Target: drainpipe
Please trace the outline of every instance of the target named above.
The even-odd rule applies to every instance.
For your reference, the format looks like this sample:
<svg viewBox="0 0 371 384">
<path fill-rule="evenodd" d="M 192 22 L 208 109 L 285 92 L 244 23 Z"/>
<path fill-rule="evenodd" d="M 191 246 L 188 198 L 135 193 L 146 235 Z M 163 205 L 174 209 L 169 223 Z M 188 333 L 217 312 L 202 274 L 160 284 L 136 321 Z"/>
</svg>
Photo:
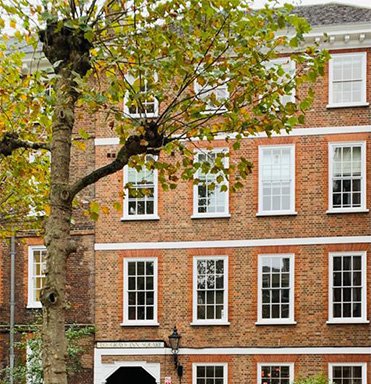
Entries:
<svg viewBox="0 0 371 384">
<path fill-rule="evenodd" d="M 15 232 L 13 231 L 11 239 L 11 246 L 10 253 L 11 259 L 10 282 L 10 336 L 9 347 L 10 369 L 10 384 L 14 384 L 14 363 L 15 359 L 14 350 L 14 325 L 15 303 L 15 258 L 16 254 L 15 247 Z"/>
</svg>

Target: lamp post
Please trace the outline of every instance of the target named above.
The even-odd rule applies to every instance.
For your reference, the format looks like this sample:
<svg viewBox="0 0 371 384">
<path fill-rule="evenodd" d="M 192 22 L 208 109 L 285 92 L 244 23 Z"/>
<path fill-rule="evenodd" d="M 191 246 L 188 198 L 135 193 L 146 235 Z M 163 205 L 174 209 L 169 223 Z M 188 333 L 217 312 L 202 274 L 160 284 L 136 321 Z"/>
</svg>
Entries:
<svg viewBox="0 0 371 384">
<path fill-rule="evenodd" d="M 171 349 L 173 356 L 175 368 L 177 372 L 179 379 L 182 377 L 183 373 L 183 366 L 179 364 L 178 357 L 179 348 L 181 335 L 178 332 L 176 326 L 174 326 L 173 331 L 171 335 L 169 335 L 169 341 Z"/>
</svg>

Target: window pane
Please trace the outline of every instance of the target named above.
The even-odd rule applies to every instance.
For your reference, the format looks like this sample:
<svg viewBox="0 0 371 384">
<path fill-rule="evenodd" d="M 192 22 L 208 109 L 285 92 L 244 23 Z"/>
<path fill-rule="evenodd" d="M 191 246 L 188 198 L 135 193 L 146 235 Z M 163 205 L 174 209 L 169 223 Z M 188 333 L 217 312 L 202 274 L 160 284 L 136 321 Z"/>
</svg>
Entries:
<svg viewBox="0 0 371 384">
<path fill-rule="evenodd" d="M 224 366 L 216 365 L 210 365 L 202 366 L 198 365 L 196 369 L 196 381 L 197 383 L 208 384 L 224 384 Z"/>
<path fill-rule="evenodd" d="M 198 259 L 196 262 L 196 270 L 197 274 L 196 279 L 196 292 L 195 292 L 197 299 L 197 319 L 203 320 L 206 319 L 214 320 L 223 318 L 224 308 L 224 260 L 215 258 L 216 259 Z"/>
<path fill-rule="evenodd" d="M 273 366 L 262 366 L 261 369 L 261 377 L 259 381 L 259 384 L 268 384 L 266 383 L 273 384 L 273 383 L 280 384 L 289 384 L 290 380 L 292 379 L 290 376 L 290 367 L 287 365 L 275 365 Z"/>
<path fill-rule="evenodd" d="M 153 261 L 143 261 L 139 260 L 137 261 L 131 261 L 127 263 L 127 293 L 129 309 L 128 312 L 128 320 L 154 320 L 155 299 L 154 274 L 155 274 L 154 263 Z"/>
<path fill-rule="evenodd" d="M 30 300 L 31 304 L 35 304 L 40 303 L 40 299 L 41 291 L 44 287 L 46 278 L 45 274 L 46 268 L 46 259 L 47 253 L 46 249 L 38 250 L 34 249 L 32 252 L 32 260 L 31 258 L 32 266 L 32 276 L 30 276 L 31 281 L 32 285 L 32 291 L 28 294 L 30 294 Z"/>
<path fill-rule="evenodd" d="M 362 172 L 362 152 L 362 145 L 343 145 L 339 146 L 333 147 L 333 152 L 332 165 L 333 169 L 332 174 L 332 208 L 346 208 L 361 207 L 362 181 L 363 177 Z"/>
<path fill-rule="evenodd" d="M 290 315 L 290 294 L 291 289 L 290 272 L 290 258 L 286 256 L 285 257 L 273 256 L 260 256 L 261 260 L 260 263 L 262 267 L 260 273 L 262 274 L 261 281 L 261 315 L 263 319 L 288 319 Z"/>
<path fill-rule="evenodd" d="M 155 175 L 153 170 L 148 170 L 145 164 L 140 170 L 129 167 L 127 169 L 127 179 L 124 183 L 131 183 L 126 193 L 126 199 L 128 199 L 128 213 L 130 216 L 143 215 L 153 215 L 155 212 L 155 205 L 156 203 L 154 199 L 155 193 Z"/>
<path fill-rule="evenodd" d="M 196 189 L 196 196 L 195 196 L 198 213 L 227 213 L 227 194 L 225 191 L 221 191 L 221 187 L 227 182 L 218 183 L 217 178 L 223 173 L 212 173 L 211 171 L 204 173 L 200 167 L 195 176 L 200 182 Z M 215 162 L 217 154 L 216 152 L 201 152 L 196 155 L 195 161 L 201 163 L 209 163 L 212 167 Z"/>
<path fill-rule="evenodd" d="M 361 91 L 364 85 L 365 80 L 363 77 L 363 56 L 358 54 L 354 54 L 352 55 L 334 55 L 331 63 L 333 71 L 332 81 L 333 89 L 333 93 L 332 97 L 334 103 L 361 102 L 366 101 L 362 99 L 363 96 Z"/>
<path fill-rule="evenodd" d="M 362 290 L 364 289 L 362 279 L 362 274 L 364 271 L 360 270 L 362 263 L 361 256 L 357 255 L 341 255 L 337 256 L 333 256 L 333 268 L 334 270 L 331 282 L 332 286 L 333 318 L 358 318 L 362 317 Z"/>
<path fill-rule="evenodd" d="M 262 202 L 262 211 L 276 211 L 293 209 L 292 202 L 292 188 L 293 178 L 291 166 L 291 158 L 293 149 L 285 147 L 279 147 L 275 148 L 262 148 L 260 159 L 261 185 L 260 198 Z"/>
</svg>

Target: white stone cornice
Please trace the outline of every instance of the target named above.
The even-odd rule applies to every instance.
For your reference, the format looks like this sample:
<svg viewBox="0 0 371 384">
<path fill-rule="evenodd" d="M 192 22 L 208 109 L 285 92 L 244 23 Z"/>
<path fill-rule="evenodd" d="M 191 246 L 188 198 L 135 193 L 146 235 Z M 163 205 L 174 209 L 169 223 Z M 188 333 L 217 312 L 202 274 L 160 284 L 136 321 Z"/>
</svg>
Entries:
<svg viewBox="0 0 371 384">
<path fill-rule="evenodd" d="M 308 45 L 315 44 L 319 44 L 320 48 L 331 49 L 350 49 L 348 48 L 360 49 L 368 47 L 371 47 L 371 23 L 359 23 L 355 24 L 343 24 L 323 26 L 315 26 L 309 33 L 305 35 L 305 43 Z"/>
<path fill-rule="evenodd" d="M 242 248 L 251 247 L 274 246 L 296 246 L 317 245 L 340 244 L 367 244 L 371 243 L 371 236 L 335 236 L 333 237 L 315 237 L 293 238 L 281 238 L 259 239 L 224 240 L 196 241 L 183 241 L 161 242 L 138 242 L 116 243 L 95 243 L 94 249 L 97 251 L 134 250 L 155 249 L 161 250 L 166 249 L 194 249 L 217 248 Z"/>
<path fill-rule="evenodd" d="M 302 136 L 330 135 L 345 134 L 371 133 L 371 125 L 363 125 L 361 126 L 343 126 L 321 127 L 295 128 L 288 133 L 283 129 L 279 134 L 275 133 L 272 133 L 272 137 Z M 104 146 L 119 145 L 119 137 L 112 137 L 110 138 L 96 138 L 94 141 L 95 146 Z M 216 135 L 215 140 L 225 140 L 227 136 L 231 139 L 236 135 L 232 134 L 221 134 Z M 265 138 L 268 136 L 264 133 L 256 133 L 254 136 L 252 135 L 245 138 L 247 139 Z"/>
</svg>

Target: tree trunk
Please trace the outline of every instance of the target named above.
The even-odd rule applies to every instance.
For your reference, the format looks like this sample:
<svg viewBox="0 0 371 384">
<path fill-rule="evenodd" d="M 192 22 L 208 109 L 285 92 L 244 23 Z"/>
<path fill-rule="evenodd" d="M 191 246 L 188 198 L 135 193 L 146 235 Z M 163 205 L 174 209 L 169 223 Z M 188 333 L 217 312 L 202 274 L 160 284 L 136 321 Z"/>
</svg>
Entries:
<svg viewBox="0 0 371 384">
<path fill-rule="evenodd" d="M 45 384 L 67 384 L 66 364 L 67 350 L 65 338 L 65 295 L 66 273 L 66 259 L 71 252 L 70 227 L 72 208 L 72 200 L 69 190 L 69 174 L 72 132 L 74 121 L 74 108 L 76 100 L 75 92 L 72 87 L 71 74 L 62 71 L 56 86 L 57 94 L 57 104 L 55 109 L 52 130 L 51 163 L 51 186 L 50 197 L 51 211 L 46 228 L 45 243 L 47 247 L 47 272 L 45 288 L 42 293 L 43 315 L 43 354 L 44 380 Z"/>
<path fill-rule="evenodd" d="M 166 139 L 159 133 L 157 124 L 150 123 L 144 127 L 144 135 L 134 135 L 129 137 L 118 153 L 116 159 L 111 163 L 96 170 L 71 185 L 70 180 L 71 145 L 74 122 L 75 105 L 79 95 L 76 90 L 76 84 L 74 79 L 77 74 L 84 77 L 91 66 L 89 52 L 91 46 L 84 36 L 84 32 L 80 30 L 73 30 L 57 23 L 51 23 L 40 34 L 40 39 L 43 43 L 43 51 L 45 55 L 54 66 L 59 78 L 55 86 L 57 101 L 54 110 L 52 129 L 51 158 L 51 181 L 50 202 L 51 212 L 46 226 L 45 243 L 47 248 L 46 273 L 46 282 L 41 297 L 43 308 L 43 343 L 42 352 L 44 379 L 44 384 L 67 384 L 67 374 L 66 370 L 67 348 L 65 337 L 65 304 L 66 262 L 70 253 L 74 251 L 74 246 L 70 236 L 72 208 L 72 202 L 77 193 L 87 186 L 94 183 L 103 177 L 122 169 L 132 155 L 147 153 L 158 154 L 159 148 L 167 143 Z"/>
<path fill-rule="evenodd" d="M 58 23 L 50 23 L 45 30 L 40 33 L 40 39 L 43 43 L 43 51 L 48 60 L 53 64 L 58 77 L 55 87 L 56 95 L 56 103 L 53 116 L 51 152 L 51 177 L 50 204 L 51 212 L 46 225 L 45 242 L 47 249 L 46 272 L 46 281 L 41 297 L 43 308 L 43 327 L 42 332 L 43 344 L 42 353 L 44 377 L 44 384 L 67 384 L 67 372 L 66 368 L 67 350 L 65 335 L 65 309 L 66 261 L 70 253 L 74 251 L 70 236 L 73 194 L 70 189 L 70 168 L 72 133 L 74 122 L 75 105 L 78 98 L 78 94 L 75 89 L 76 84 L 74 80 L 76 73 L 83 77 L 90 68 L 90 59 L 89 55 L 90 43 L 85 39 L 83 31 L 70 29 Z"/>
</svg>

